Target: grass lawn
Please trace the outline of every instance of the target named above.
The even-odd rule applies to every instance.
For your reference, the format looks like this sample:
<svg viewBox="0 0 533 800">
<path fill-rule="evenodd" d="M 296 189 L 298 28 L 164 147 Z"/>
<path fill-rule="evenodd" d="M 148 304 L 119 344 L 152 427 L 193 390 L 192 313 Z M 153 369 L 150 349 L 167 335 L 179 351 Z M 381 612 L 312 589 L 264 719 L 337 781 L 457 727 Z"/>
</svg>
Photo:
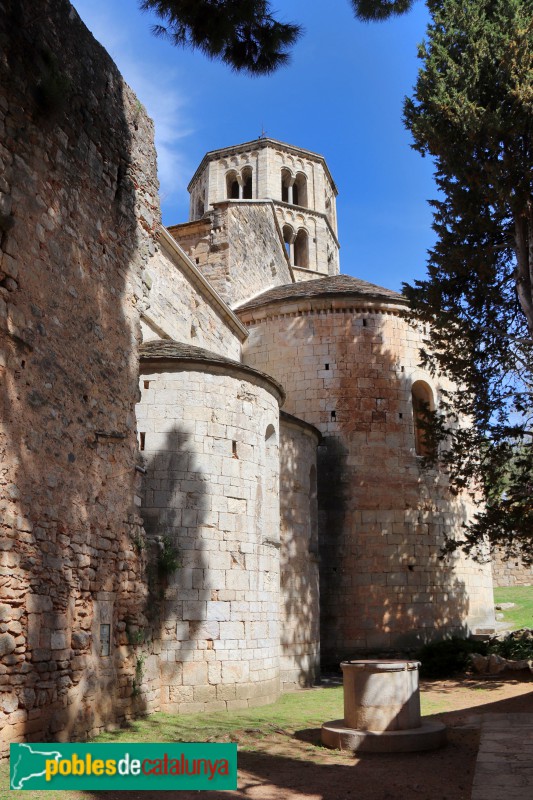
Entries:
<svg viewBox="0 0 533 800">
<path fill-rule="evenodd" d="M 211 741 L 239 741 L 239 751 L 260 751 L 262 740 L 270 735 L 281 732 L 291 735 L 295 732 L 320 727 L 326 720 L 343 718 L 343 686 L 334 686 L 283 695 L 276 703 L 266 706 L 239 711 L 181 715 L 158 713 L 131 722 L 127 727 L 104 733 L 95 740 L 99 742 L 140 742 Z M 9 791 L 9 766 L 5 763 L 0 766 L 0 800 L 29 800 L 29 791 Z M 421 694 L 422 713 L 427 715 L 446 711 L 451 700 L 445 696 L 429 700 Z M 35 797 L 44 800 L 65 800 L 69 797 L 79 798 L 79 794 L 52 791 L 33 793 Z M 326 748 L 316 747 L 318 751 L 328 752 Z"/>
<path fill-rule="evenodd" d="M 529 628 L 533 628 L 533 586 L 518 586 L 514 587 L 502 587 L 494 589 L 495 604 L 512 602 L 515 603 L 515 608 L 508 609 L 498 613 L 503 613 L 504 616 L 503 621 L 511 625 L 514 630 L 525 627 Z"/>
</svg>

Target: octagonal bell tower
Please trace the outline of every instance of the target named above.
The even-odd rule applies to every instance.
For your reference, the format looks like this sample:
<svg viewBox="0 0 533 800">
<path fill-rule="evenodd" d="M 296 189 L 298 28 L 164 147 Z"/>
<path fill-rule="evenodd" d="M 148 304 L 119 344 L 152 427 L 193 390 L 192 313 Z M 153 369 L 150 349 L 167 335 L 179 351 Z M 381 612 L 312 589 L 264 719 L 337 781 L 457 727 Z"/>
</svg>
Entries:
<svg viewBox="0 0 533 800">
<path fill-rule="evenodd" d="M 296 280 L 301 280 L 339 274 L 339 244 L 337 234 L 336 200 L 337 189 L 323 157 L 310 151 L 268 138 L 260 138 L 255 141 L 207 152 L 188 186 L 190 194 L 190 222 L 198 220 L 218 203 L 230 201 L 235 202 L 268 201 L 273 203 L 285 246 Z"/>
</svg>

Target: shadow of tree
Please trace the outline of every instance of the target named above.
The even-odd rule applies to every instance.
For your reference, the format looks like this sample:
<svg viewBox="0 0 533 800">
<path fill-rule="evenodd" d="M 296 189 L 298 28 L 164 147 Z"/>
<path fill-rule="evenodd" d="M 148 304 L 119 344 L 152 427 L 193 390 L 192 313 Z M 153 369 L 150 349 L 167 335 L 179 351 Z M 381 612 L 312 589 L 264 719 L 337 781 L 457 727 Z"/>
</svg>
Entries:
<svg viewBox="0 0 533 800">
<path fill-rule="evenodd" d="M 281 612 L 280 630 L 281 634 L 280 675 L 285 689 L 312 686 L 319 678 L 319 654 L 320 650 L 319 631 L 318 527 L 317 520 L 317 496 L 315 454 L 318 432 L 307 431 L 298 426 L 294 418 L 281 413 L 280 468 L 280 513 L 281 535 L 280 564 Z"/>
<path fill-rule="evenodd" d="M 146 433 L 146 473 L 143 483 L 143 499 L 141 511 L 150 552 L 147 568 L 148 595 L 144 612 L 147 622 L 147 638 L 151 655 L 146 677 L 160 682 L 160 708 L 168 708 L 193 699 L 193 687 L 183 687 L 183 663 L 193 659 L 195 650 L 209 640 L 209 631 L 202 629 L 207 625 L 201 610 L 212 593 L 204 588 L 204 577 L 207 564 L 204 553 L 205 545 L 200 533 L 206 521 L 208 496 L 206 478 L 194 449 L 193 434 L 173 424 L 170 429 L 160 437 Z M 176 555 L 180 566 L 169 571 L 162 560 L 162 547 L 170 548 Z M 158 376 L 150 373 L 151 385 L 157 385 Z"/>
<path fill-rule="evenodd" d="M 269 372 L 287 389 L 286 411 L 316 426 L 323 436 L 318 455 L 318 492 L 320 568 L 321 659 L 323 668 L 337 667 L 341 660 L 365 653 L 386 653 L 411 649 L 434 638 L 467 632 L 471 627 L 491 621 L 493 604 L 489 570 L 457 554 L 445 561 L 440 558 L 446 534 L 458 535 L 472 508 L 465 496 L 453 498 L 447 489 L 446 478 L 416 455 L 411 385 L 423 378 L 438 396 L 439 381 L 421 372 L 419 350 L 423 343 L 423 331 L 412 329 L 396 302 L 353 294 L 325 296 L 308 299 L 304 283 L 301 297 L 295 289 L 295 302 L 304 297 L 302 314 L 275 302 L 262 308 L 260 322 L 249 311 L 252 334 L 244 351 L 245 361 Z M 327 362 L 321 370 L 319 353 L 327 353 Z"/>
</svg>

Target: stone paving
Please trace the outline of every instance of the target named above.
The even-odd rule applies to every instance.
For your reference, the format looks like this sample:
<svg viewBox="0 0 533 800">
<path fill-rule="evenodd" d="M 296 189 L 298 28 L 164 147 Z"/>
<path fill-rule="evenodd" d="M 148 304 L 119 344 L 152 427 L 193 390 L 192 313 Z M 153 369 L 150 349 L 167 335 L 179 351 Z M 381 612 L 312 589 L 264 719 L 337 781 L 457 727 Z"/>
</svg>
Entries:
<svg viewBox="0 0 533 800">
<path fill-rule="evenodd" d="M 530 800 L 533 796 L 533 713 L 487 714 L 483 722 L 480 747 L 477 759 L 471 800 L 501 800 L 508 797 L 518 800 Z"/>
</svg>

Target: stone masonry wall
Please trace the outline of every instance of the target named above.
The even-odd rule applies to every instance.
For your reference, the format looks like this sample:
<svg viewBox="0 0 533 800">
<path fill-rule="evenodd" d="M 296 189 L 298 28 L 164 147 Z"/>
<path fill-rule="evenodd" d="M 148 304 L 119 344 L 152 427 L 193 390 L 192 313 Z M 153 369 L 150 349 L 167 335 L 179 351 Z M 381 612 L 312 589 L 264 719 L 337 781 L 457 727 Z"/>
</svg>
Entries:
<svg viewBox="0 0 533 800">
<path fill-rule="evenodd" d="M 318 680 L 320 670 L 318 536 L 317 480 L 316 453 L 319 437 L 318 432 L 283 413 L 281 420 L 280 477 L 281 538 L 281 595 L 280 599 L 281 635 L 281 678 L 283 691 L 306 686 L 311 686 Z"/>
<path fill-rule="evenodd" d="M 495 587 L 520 586 L 526 586 L 533 585 L 533 566 L 524 564 L 519 554 L 506 559 L 502 550 L 496 550 L 492 556 L 492 564 L 493 582 Z"/>
<path fill-rule="evenodd" d="M 423 336 L 396 312 L 381 311 L 356 299 L 303 299 L 301 312 L 296 304 L 264 306 L 240 314 L 251 333 L 244 350 L 244 361 L 276 378 L 287 389 L 286 411 L 315 425 L 323 435 L 318 461 L 321 567 L 322 654 L 329 664 L 360 651 L 412 646 L 433 638 L 461 632 L 493 620 L 490 566 L 481 566 L 461 556 L 444 563 L 439 558 L 445 532 L 452 536 L 473 511 L 465 498 L 451 498 L 442 475 L 424 467 L 415 450 L 410 386 L 419 378 L 432 385 L 432 379 L 418 370 L 419 349 Z M 438 404 L 438 385 L 432 386 Z"/>
<path fill-rule="evenodd" d="M 248 379 L 241 371 L 191 364 L 158 364 L 143 361 L 140 383 L 142 398 L 137 410 L 147 472 L 144 483 L 143 514 L 147 535 L 152 540 L 167 538 L 179 551 L 181 565 L 169 578 L 164 594 L 151 598 L 152 612 L 160 618 L 161 709 L 172 712 L 230 709 L 271 702 L 279 695 L 279 444 L 278 411 L 279 395 Z"/>
<path fill-rule="evenodd" d="M 247 299 L 271 287 L 294 282 L 281 240 L 272 205 L 267 202 L 236 201 L 217 204 L 215 210 L 199 221 L 170 227 L 170 232 L 227 304 L 233 308 Z"/>
<path fill-rule="evenodd" d="M 137 393 L 136 346 L 140 336 L 139 309 L 142 305 L 142 274 L 151 251 L 159 213 L 152 124 L 108 57 L 65 0 L 0 0 L 0 442 L 0 719 L 3 754 L 11 741 L 81 738 L 140 710 L 157 707 L 157 696 L 147 680 L 142 697 L 133 697 L 135 659 L 126 632 L 128 617 L 138 618 L 144 598 L 140 559 L 134 544 L 141 531 L 135 503 L 137 454 L 134 407 Z M 104 643 L 110 633 L 109 656 Z"/>
<path fill-rule="evenodd" d="M 236 360 L 240 360 L 241 341 L 245 334 L 237 335 L 224 317 L 224 310 L 215 303 L 187 268 L 183 259 L 160 239 L 145 271 L 143 284 L 145 305 L 142 323 L 144 341 L 164 336 L 182 342 L 202 347 Z"/>
</svg>

